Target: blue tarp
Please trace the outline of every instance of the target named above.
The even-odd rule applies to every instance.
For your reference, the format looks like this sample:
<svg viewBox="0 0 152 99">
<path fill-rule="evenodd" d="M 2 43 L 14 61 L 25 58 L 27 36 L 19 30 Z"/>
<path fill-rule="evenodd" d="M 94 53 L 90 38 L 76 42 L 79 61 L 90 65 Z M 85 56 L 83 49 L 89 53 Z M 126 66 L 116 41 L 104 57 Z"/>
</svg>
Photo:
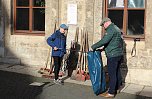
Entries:
<svg viewBox="0 0 152 99">
<path fill-rule="evenodd" d="M 104 92 L 105 92 L 106 88 L 106 86 L 105 73 L 103 69 L 103 64 L 102 60 L 101 53 L 100 51 L 90 51 L 86 54 L 88 54 L 87 59 L 88 57 L 88 66 L 90 78 L 92 85 L 92 89 L 93 87 L 94 94 L 98 95 Z"/>
</svg>

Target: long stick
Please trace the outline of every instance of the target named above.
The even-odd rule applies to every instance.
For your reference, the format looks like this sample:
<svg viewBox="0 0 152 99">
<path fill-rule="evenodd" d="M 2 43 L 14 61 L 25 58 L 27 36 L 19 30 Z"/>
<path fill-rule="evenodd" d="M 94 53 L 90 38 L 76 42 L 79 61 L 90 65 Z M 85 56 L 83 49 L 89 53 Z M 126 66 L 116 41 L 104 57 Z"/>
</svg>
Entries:
<svg viewBox="0 0 152 99">
<path fill-rule="evenodd" d="M 81 66 L 81 70 L 84 70 L 85 62 L 85 31 L 84 33 L 85 30 L 83 28 L 82 41 L 82 51 L 83 55 L 82 53 Z"/>
<path fill-rule="evenodd" d="M 77 68 L 75 69 L 79 69 L 79 73 L 81 70 L 81 64 L 82 52 L 83 47 L 82 46 L 82 37 L 83 39 L 82 34 L 82 29 L 81 32 L 81 39 L 80 50 L 78 58 Z"/>
<path fill-rule="evenodd" d="M 50 75 L 53 71 L 54 65 L 54 61 L 51 55 L 50 59 L 51 57 L 50 66 Z M 56 30 L 57 25 L 56 27 L 57 21 L 55 21 L 54 30 L 54 34 Z M 49 47 L 49 51 L 51 48 L 52 47 Z M 50 54 L 50 51 L 49 52 Z"/>
<path fill-rule="evenodd" d="M 89 46 L 88 37 L 88 31 L 86 31 L 86 52 L 90 51 L 89 50 Z M 86 55 L 86 71 L 88 74 L 88 65 L 87 54 Z"/>
</svg>

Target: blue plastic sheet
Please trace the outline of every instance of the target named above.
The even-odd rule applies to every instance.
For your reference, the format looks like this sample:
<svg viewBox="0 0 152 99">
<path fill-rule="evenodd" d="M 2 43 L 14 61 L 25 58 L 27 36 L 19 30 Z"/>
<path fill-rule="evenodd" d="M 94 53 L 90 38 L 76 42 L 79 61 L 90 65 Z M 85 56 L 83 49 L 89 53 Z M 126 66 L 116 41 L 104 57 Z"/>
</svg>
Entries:
<svg viewBox="0 0 152 99">
<path fill-rule="evenodd" d="M 101 53 L 100 51 L 90 51 L 86 54 L 88 54 L 87 59 L 88 57 L 88 66 L 90 78 L 92 85 L 92 89 L 93 87 L 94 94 L 98 95 L 104 92 L 105 92 L 106 88 L 106 86 L 105 73 L 103 69 L 103 64 L 102 60 Z"/>
</svg>

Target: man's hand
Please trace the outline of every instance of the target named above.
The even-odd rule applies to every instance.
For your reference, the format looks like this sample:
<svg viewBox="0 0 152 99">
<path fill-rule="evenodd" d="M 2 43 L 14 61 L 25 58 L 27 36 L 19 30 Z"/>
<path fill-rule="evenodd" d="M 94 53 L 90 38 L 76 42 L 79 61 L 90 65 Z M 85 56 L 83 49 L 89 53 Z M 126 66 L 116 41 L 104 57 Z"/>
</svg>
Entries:
<svg viewBox="0 0 152 99">
<path fill-rule="evenodd" d="M 90 51 L 95 51 L 91 48 L 90 46 Z"/>
<path fill-rule="evenodd" d="M 53 50 L 55 50 L 55 51 L 59 49 L 56 47 L 54 47 Z"/>
<path fill-rule="evenodd" d="M 104 46 L 101 47 L 96 50 L 104 51 Z"/>
</svg>

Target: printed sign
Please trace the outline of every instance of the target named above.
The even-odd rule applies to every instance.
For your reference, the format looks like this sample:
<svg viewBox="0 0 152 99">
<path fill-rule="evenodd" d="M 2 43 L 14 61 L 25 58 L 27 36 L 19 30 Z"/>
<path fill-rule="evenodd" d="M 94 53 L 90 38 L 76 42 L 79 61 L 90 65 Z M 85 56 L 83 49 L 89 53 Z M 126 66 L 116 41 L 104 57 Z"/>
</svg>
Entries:
<svg viewBox="0 0 152 99">
<path fill-rule="evenodd" d="M 67 24 L 77 24 L 77 4 L 68 4 L 67 15 Z"/>
</svg>

